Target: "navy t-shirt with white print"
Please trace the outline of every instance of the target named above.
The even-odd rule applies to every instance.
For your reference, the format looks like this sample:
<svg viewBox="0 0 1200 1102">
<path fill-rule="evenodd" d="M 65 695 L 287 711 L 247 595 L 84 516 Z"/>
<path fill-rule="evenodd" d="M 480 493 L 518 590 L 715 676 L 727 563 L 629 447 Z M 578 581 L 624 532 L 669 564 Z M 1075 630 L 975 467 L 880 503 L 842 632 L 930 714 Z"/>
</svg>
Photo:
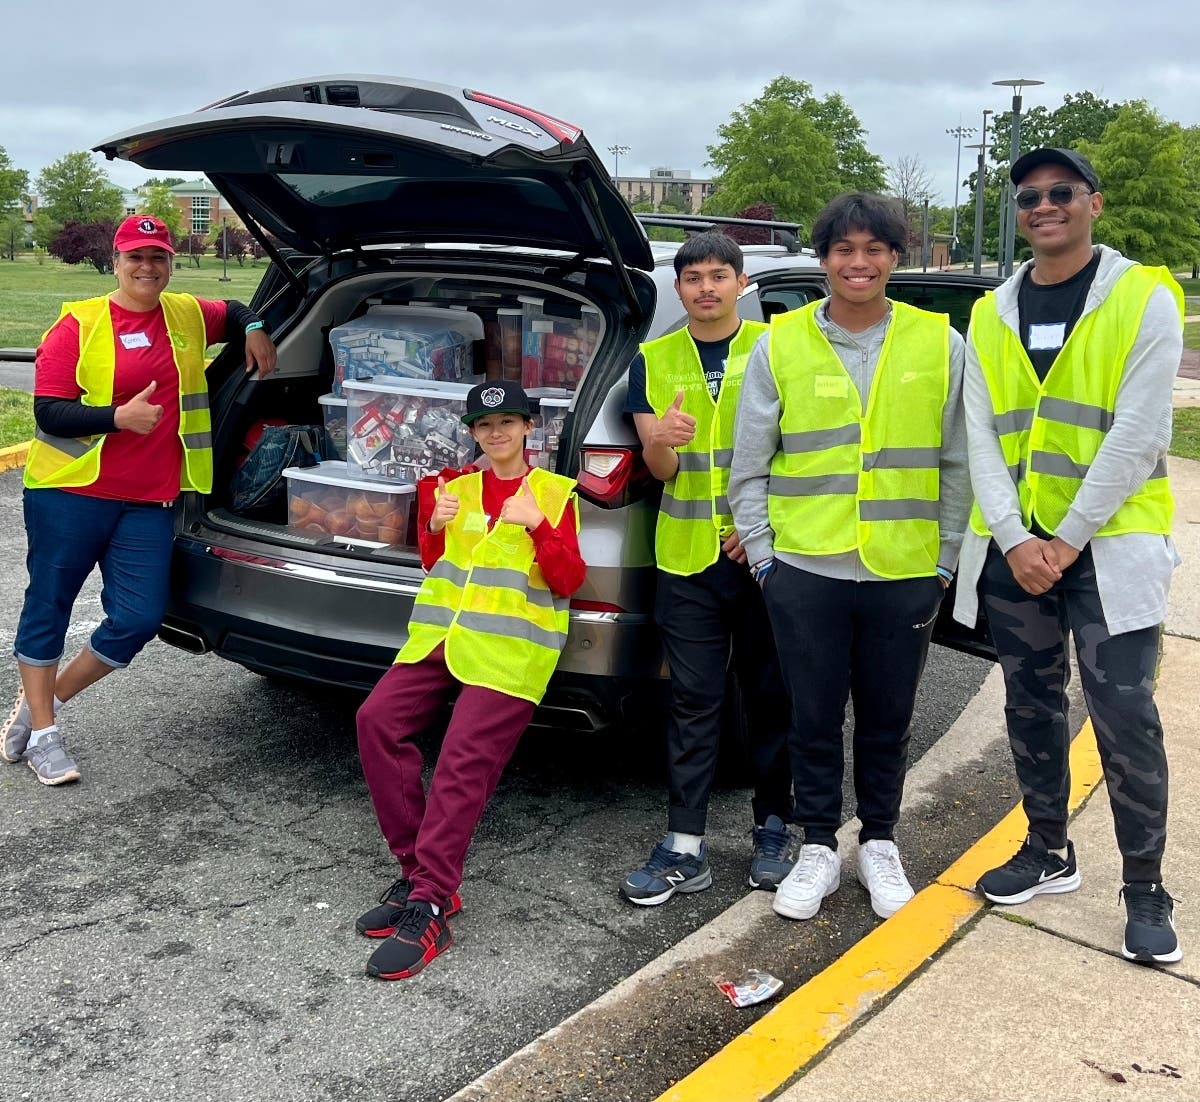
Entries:
<svg viewBox="0 0 1200 1102">
<path fill-rule="evenodd" d="M 1043 381 L 1058 354 L 1080 317 L 1099 265 L 1100 253 L 1098 249 L 1093 251 L 1093 258 L 1084 268 L 1065 281 L 1048 285 L 1034 283 L 1028 272 L 1021 282 L 1018 291 L 1020 337 L 1039 379 Z"/>
<path fill-rule="evenodd" d="M 717 341 L 702 341 L 691 336 L 697 349 L 709 391 L 714 401 L 718 398 L 725 373 L 730 344 L 736 335 L 736 331 L 728 337 Z M 640 351 L 630 365 L 628 377 L 628 390 L 623 410 L 626 414 L 655 413 L 646 396 L 646 367 L 644 357 Z"/>
</svg>

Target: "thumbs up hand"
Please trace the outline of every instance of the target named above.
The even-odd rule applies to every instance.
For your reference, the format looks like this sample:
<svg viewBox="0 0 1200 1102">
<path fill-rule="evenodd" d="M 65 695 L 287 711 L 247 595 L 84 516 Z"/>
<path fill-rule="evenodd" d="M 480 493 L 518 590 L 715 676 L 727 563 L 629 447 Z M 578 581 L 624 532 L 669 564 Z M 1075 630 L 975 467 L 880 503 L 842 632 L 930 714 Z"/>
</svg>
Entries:
<svg viewBox="0 0 1200 1102">
<path fill-rule="evenodd" d="M 116 427 L 122 430 L 129 430 L 142 435 L 146 435 L 153 431 L 163 417 L 163 409 L 161 405 L 154 404 L 150 400 L 155 392 L 157 384 L 153 380 L 148 386 L 128 401 L 117 407 L 114 416 Z"/>
<path fill-rule="evenodd" d="M 436 502 L 429 523 L 429 530 L 434 533 L 442 531 L 445 527 L 459 512 L 459 496 L 447 492 L 445 478 L 439 475 Z"/>
<path fill-rule="evenodd" d="M 654 430 L 653 442 L 667 448 L 676 448 L 688 444 L 695 435 L 696 421 L 694 417 L 682 411 L 684 392 L 679 390 L 672 404 L 658 420 Z"/>
<path fill-rule="evenodd" d="M 531 531 L 539 526 L 546 518 L 538 507 L 526 475 L 522 480 L 521 491 L 505 500 L 501 510 L 500 520 L 509 523 L 518 524 Z"/>
</svg>

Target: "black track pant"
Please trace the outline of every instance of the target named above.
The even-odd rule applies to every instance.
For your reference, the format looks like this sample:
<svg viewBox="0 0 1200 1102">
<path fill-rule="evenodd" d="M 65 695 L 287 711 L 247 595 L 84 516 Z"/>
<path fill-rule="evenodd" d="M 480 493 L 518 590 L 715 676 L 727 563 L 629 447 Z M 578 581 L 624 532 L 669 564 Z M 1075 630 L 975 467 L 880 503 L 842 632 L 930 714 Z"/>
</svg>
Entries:
<svg viewBox="0 0 1200 1102">
<path fill-rule="evenodd" d="M 790 751 L 795 801 L 795 822 L 803 828 L 806 842 L 834 847 L 841 819 L 844 760 L 843 729 L 848 698 L 854 705 L 853 766 L 861 842 L 891 838 L 899 816 L 907 759 L 910 720 L 944 586 L 936 576 L 897 581 L 861 582 L 823 577 L 778 561 L 767 577 L 764 592 L 792 701 L 793 723 Z"/>
<path fill-rule="evenodd" d="M 753 814 L 758 825 L 772 814 L 790 822 L 791 802 L 787 747 L 789 708 L 773 637 L 762 597 L 746 566 L 721 554 L 716 562 L 697 575 L 681 576 L 659 571 L 655 613 L 671 672 L 671 709 L 668 734 L 669 805 L 668 830 L 703 835 L 709 799 L 717 765 L 727 670 L 731 659 L 742 688 L 749 721 L 749 749 L 754 781 Z"/>
</svg>

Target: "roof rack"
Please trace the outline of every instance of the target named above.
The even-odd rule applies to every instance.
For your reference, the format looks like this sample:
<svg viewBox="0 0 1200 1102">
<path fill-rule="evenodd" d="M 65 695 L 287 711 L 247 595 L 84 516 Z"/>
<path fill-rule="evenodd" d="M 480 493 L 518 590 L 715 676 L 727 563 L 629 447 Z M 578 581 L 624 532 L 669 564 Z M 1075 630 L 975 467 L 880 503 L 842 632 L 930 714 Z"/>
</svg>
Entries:
<svg viewBox="0 0 1200 1102">
<path fill-rule="evenodd" d="M 636 217 L 643 227 L 652 226 L 681 229 L 690 234 L 704 232 L 719 226 L 734 225 L 771 231 L 771 244 L 783 245 L 790 252 L 797 253 L 801 251 L 801 225 L 795 222 L 703 215 L 644 213 L 635 213 Z"/>
</svg>

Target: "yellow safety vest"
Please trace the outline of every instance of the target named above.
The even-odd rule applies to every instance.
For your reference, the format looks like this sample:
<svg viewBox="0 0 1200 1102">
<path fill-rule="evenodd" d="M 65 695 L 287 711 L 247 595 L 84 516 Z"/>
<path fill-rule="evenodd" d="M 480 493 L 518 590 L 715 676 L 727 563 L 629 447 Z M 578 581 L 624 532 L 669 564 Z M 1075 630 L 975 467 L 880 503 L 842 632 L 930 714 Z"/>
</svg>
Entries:
<svg viewBox="0 0 1200 1102">
<path fill-rule="evenodd" d="M 729 470 L 732 457 L 736 409 L 747 360 L 759 336 L 768 330 L 767 324 L 744 320 L 729 346 L 724 378 L 716 402 L 711 396 L 695 343 L 686 327 L 640 346 L 646 365 L 646 398 L 657 416 L 662 417 L 681 390 L 684 394 L 682 410 L 696 419 L 696 433 L 688 444 L 677 449 L 679 464 L 677 472 L 664 486 L 656 527 L 655 548 L 658 568 L 671 574 L 690 575 L 702 571 L 718 559 L 722 540 L 734 530 L 728 495 Z"/>
<path fill-rule="evenodd" d="M 569 622 L 569 598 L 557 596 L 549 589 L 535 560 L 534 541 L 522 525 L 498 521 L 489 532 L 482 506 L 482 474 L 477 472 L 453 479 L 445 490 L 460 497 L 459 513 L 445 527 L 445 550 L 418 590 L 408 627 L 409 636 L 395 662 L 414 663 L 426 658 L 444 639 L 446 665 L 460 682 L 489 688 L 539 704 L 566 641 Z M 560 521 L 568 502 L 573 500 L 574 480 L 534 467 L 527 477 L 538 507 L 555 527 Z"/>
<path fill-rule="evenodd" d="M 179 378 L 179 435 L 184 447 L 179 488 L 209 493 L 212 486 L 211 421 L 205 367 L 206 333 L 203 312 L 193 295 L 163 293 L 160 300 Z M 55 324 L 69 313 L 79 324 L 79 356 L 75 375 L 82 393 L 80 401 L 86 406 L 101 407 L 112 405 L 115 364 L 115 343 L 108 296 L 65 303 Z M 25 467 L 24 484 L 31 488 L 89 486 L 99 477 L 101 450 L 108 434 L 79 438 L 57 437 L 36 429 Z"/>
<path fill-rule="evenodd" d="M 817 324 L 818 302 L 771 319 L 770 362 L 781 404 L 781 448 L 772 460 L 768 489 L 768 512 L 777 550 L 806 555 L 829 555 L 856 550 L 871 571 L 890 580 L 934 575 L 939 551 L 940 456 L 943 413 L 949 390 L 949 318 L 892 301 L 892 313 L 866 406 L 837 354 Z"/>
<path fill-rule="evenodd" d="M 1115 418 L 1116 396 L 1150 296 L 1156 287 L 1165 286 L 1177 301 L 1182 325 L 1184 299 L 1181 288 L 1166 269 L 1137 265 L 1124 271 L 1099 307 L 1080 318 L 1041 382 L 1017 333 L 1001 320 L 991 291 L 977 302 L 972 313 L 971 336 L 992 401 L 994 424 L 1006 463 L 1017 490 L 1025 527 L 1035 521 L 1044 530 L 1053 534 L 1066 515 Z M 1174 504 L 1163 458 L 1151 475 L 1095 533 L 1100 537 L 1135 532 L 1167 534 L 1171 531 Z M 971 527 L 979 535 L 991 535 L 977 501 L 972 508 Z"/>
</svg>

